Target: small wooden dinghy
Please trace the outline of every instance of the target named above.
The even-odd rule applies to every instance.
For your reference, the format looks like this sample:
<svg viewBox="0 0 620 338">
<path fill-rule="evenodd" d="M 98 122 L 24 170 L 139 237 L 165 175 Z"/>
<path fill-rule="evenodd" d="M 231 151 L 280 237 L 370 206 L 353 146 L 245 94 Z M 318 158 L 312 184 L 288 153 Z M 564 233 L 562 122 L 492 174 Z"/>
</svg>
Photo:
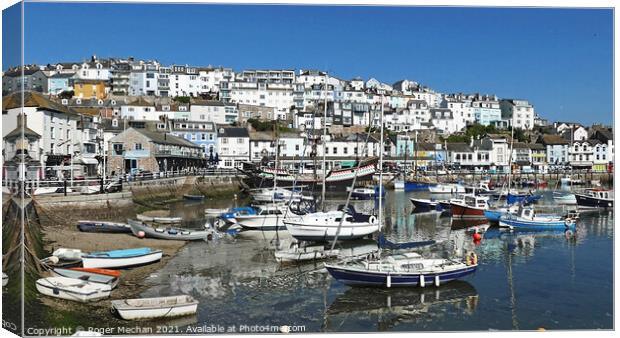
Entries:
<svg viewBox="0 0 620 338">
<path fill-rule="evenodd" d="M 189 200 L 202 200 L 204 199 L 204 195 L 200 195 L 184 194 L 183 197 L 184 199 Z"/>
<path fill-rule="evenodd" d="M 112 301 L 112 309 L 118 313 L 120 317 L 126 320 L 148 319 L 152 318 L 175 317 L 195 314 L 197 310 L 198 301 L 188 295 L 178 295 L 180 296 L 161 297 L 137 299 L 132 299 L 116 300 Z"/>
<path fill-rule="evenodd" d="M 50 270 L 54 276 L 72 278 L 79 279 L 85 281 L 102 284 L 110 285 L 112 289 L 116 287 L 118 283 L 118 278 L 112 276 L 94 273 L 90 272 L 59 268 L 57 268 Z"/>
<path fill-rule="evenodd" d="M 112 251 L 98 252 L 91 253 L 83 256 L 82 260 L 84 268 L 124 268 L 144 265 L 156 262 L 161 260 L 163 252 L 160 250 L 153 250 L 150 248 L 137 248 L 133 249 L 117 250 Z"/>
<path fill-rule="evenodd" d="M 80 220 L 78 223 L 78 229 L 83 232 L 88 232 L 111 233 L 130 233 L 131 231 L 130 227 L 124 223 L 111 222 L 103 221 L 97 221 Z"/>
<path fill-rule="evenodd" d="M 165 224 L 170 224 L 179 223 L 183 222 L 181 217 L 176 217 L 154 216 L 149 216 L 142 214 L 138 214 L 135 218 L 143 222 L 153 222 Z"/>
<path fill-rule="evenodd" d="M 70 270 L 81 271 L 99 274 L 101 275 L 105 275 L 119 278 L 121 275 L 121 271 L 108 269 L 92 268 L 73 267 L 75 268 L 70 268 Z"/>
<path fill-rule="evenodd" d="M 275 251 L 275 257 L 278 262 L 282 263 L 289 262 L 293 262 L 313 260 L 318 260 L 325 259 L 338 256 L 339 252 L 339 249 L 331 250 L 327 250 L 322 246 L 308 246 L 304 247 L 296 247 L 286 250 Z"/>
<path fill-rule="evenodd" d="M 49 277 L 47 278 L 43 278 L 36 281 L 36 289 L 42 294 L 53 297 L 80 302 L 94 301 L 106 298 L 110 296 L 111 286 L 104 284 L 90 282 L 78 279 L 62 277 Z"/>
<path fill-rule="evenodd" d="M 145 237 L 170 240 L 181 240 L 185 241 L 200 240 L 204 240 L 213 237 L 214 231 L 212 230 L 198 230 L 198 231 L 186 229 L 172 228 L 153 228 L 141 222 L 131 220 L 127 220 L 130 226 L 134 235 L 140 238 Z"/>
</svg>

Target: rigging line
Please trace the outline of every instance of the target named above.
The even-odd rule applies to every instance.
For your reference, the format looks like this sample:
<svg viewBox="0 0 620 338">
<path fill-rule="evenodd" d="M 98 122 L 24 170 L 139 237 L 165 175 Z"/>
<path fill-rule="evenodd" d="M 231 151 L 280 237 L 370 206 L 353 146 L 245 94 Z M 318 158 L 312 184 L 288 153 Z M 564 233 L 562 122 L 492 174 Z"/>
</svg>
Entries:
<svg viewBox="0 0 620 338">
<path fill-rule="evenodd" d="M 358 161 L 357 165 L 357 169 L 355 170 L 351 188 L 347 197 L 347 199 L 343 208 L 341 218 L 330 250 L 334 250 L 338 237 L 340 233 L 341 227 L 345 218 L 345 214 L 351 199 L 352 194 L 362 162 Z M 371 132 L 371 128 L 369 128 L 362 150 L 362 154 L 366 153 L 366 151 Z M 382 190 L 381 188 L 382 182 L 379 182 L 379 195 L 380 195 Z M 380 155 L 384 150 L 379 146 Z M 382 145 L 384 140 L 380 140 L 380 145 Z M 383 99 L 381 104 L 383 105 Z M 356 134 L 356 138 L 359 136 Z M 382 199 L 382 196 L 378 197 Z"/>
</svg>

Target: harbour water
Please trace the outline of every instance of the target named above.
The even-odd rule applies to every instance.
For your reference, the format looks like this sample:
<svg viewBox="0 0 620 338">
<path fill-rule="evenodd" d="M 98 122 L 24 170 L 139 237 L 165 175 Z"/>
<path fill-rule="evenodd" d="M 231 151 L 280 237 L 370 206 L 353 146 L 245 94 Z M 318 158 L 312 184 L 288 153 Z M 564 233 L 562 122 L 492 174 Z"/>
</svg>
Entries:
<svg viewBox="0 0 620 338">
<path fill-rule="evenodd" d="M 522 233 L 490 228 L 479 243 L 474 242 L 466 227 L 480 223 L 475 221 L 455 222 L 449 215 L 436 212 L 412 214 L 411 196 L 424 197 L 426 193 L 406 193 L 389 191 L 385 203 L 386 222 L 384 232 L 389 240 L 398 242 L 434 239 L 438 244 L 423 250 L 438 256 L 475 251 L 480 259 L 476 274 L 440 287 L 383 289 L 377 288 L 352 288 L 332 279 L 321 262 L 283 266 L 275 261 L 274 252 L 276 244 L 286 248 L 291 239 L 285 232 L 255 232 L 223 237 L 213 241 L 188 243 L 163 269 L 144 280 L 149 287 L 141 296 L 160 296 L 184 293 L 193 295 L 200 303 L 197 315 L 183 321 L 171 322 L 171 333 L 186 333 L 188 328 L 231 327 L 242 333 L 270 332 L 267 327 L 291 326 L 295 331 L 316 332 L 447 331 L 462 330 L 613 329 L 613 213 L 595 211 L 582 213 L 575 233 L 553 232 Z M 203 208 L 227 206 L 207 201 L 203 203 L 181 202 L 171 206 L 172 214 L 200 220 L 189 225 L 201 226 L 208 219 L 203 219 Z M 336 245 L 342 253 L 357 254 L 376 249 L 376 242 L 369 239 Z M 564 210 L 553 202 L 549 191 L 537 206 L 551 212 Z M 374 201 L 353 202 L 358 210 L 374 209 Z M 331 196 L 336 200 L 343 200 L 344 196 Z"/>
</svg>

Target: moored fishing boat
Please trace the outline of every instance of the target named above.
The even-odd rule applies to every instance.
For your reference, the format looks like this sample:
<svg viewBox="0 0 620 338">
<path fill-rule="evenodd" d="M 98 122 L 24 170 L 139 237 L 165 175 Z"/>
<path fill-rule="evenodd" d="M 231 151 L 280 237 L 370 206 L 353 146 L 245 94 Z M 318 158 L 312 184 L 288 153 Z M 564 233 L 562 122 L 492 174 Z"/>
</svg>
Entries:
<svg viewBox="0 0 620 338">
<path fill-rule="evenodd" d="M 42 294 L 57 298 L 81 302 L 95 301 L 109 297 L 112 289 L 110 285 L 95 283 L 74 278 L 60 277 L 39 278 L 36 282 L 36 289 Z"/>
<path fill-rule="evenodd" d="M 131 229 L 128 224 L 115 222 L 100 221 L 96 221 L 80 220 L 77 226 L 80 231 L 85 232 L 115 233 L 130 233 Z"/>
<path fill-rule="evenodd" d="M 416 252 L 391 255 L 385 258 L 378 257 L 344 261 L 337 264 L 325 264 L 326 270 L 336 279 L 345 284 L 355 286 L 384 286 L 389 288 L 393 286 L 420 286 L 433 285 L 438 286 L 447 282 L 464 277 L 476 271 L 478 265 L 476 260 L 461 261 L 450 259 L 424 258 Z"/>
<path fill-rule="evenodd" d="M 584 193 L 575 193 L 576 202 L 579 208 L 594 208 L 609 209 L 613 209 L 613 191 L 605 189 L 597 188 L 595 189 L 586 189 Z"/>
<path fill-rule="evenodd" d="M 136 248 L 132 249 L 116 250 L 90 253 L 82 256 L 82 263 L 84 268 L 124 268 L 144 265 L 153 263 L 161 260 L 163 252 L 160 250 L 154 250 L 150 248 Z"/>
<path fill-rule="evenodd" d="M 56 268 L 51 270 L 52 274 L 59 277 L 73 278 L 94 283 L 109 285 L 112 289 L 116 287 L 119 281 L 117 277 L 96 273 L 76 270 L 70 269 Z"/>
<path fill-rule="evenodd" d="M 499 220 L 500 227 L 507 227 L 511 229 L 528 230 L 566 230 L 575 228 L 575 221 L 572 217 L 549 214 L 537 214 L 533 208 L 529 207 L 522 207 L 518 214 L 510 213 L 502 216 Z"/>
<path fill-rule="evenodd" d="M 472 218 L 485 218 L 484 211 L 488 209 L 488 197 L 465 195 L 463 201 L 454 200 L 450 202 L 450 207 L 453 218 L 461 218 L 465 219 Z"/>
<path fill-rule="evenodd" d="M 129 320 L 147 319 L 169 317 L 175 317 L 195 314 L 197 310 L 198 301 L 188 295 L 178 295 L 178 296 L 132 299 L 114 300 L 111 302 L 112 308 L 122 319 Z"/>
<path fill-rule="evenodd" d="M 172 240 L 192 241 L 195 240 L 204 240 L 213 236 L 213 230 L 195 230 L 175 228 L 157 228 L 149 226 L 140 221 L 128 220 L 128 222 L 133 234 L 137 237 L 141 238 L 146 237 L 159 239 Z"/>
</svg>

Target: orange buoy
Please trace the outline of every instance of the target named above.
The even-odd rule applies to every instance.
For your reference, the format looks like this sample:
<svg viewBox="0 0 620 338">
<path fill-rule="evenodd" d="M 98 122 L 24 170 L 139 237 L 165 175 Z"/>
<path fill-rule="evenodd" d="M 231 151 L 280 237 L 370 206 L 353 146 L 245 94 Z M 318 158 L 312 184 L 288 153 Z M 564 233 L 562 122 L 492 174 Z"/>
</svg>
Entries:
<svg viewBox="0 0 620 338">
<path fill-rule="evenodd" d="M 475 242 L 476 241 L 480 241 L 482 238 L 482 236 L 477 232 L 475 232 L 472 236 Z"/>
</svg>

